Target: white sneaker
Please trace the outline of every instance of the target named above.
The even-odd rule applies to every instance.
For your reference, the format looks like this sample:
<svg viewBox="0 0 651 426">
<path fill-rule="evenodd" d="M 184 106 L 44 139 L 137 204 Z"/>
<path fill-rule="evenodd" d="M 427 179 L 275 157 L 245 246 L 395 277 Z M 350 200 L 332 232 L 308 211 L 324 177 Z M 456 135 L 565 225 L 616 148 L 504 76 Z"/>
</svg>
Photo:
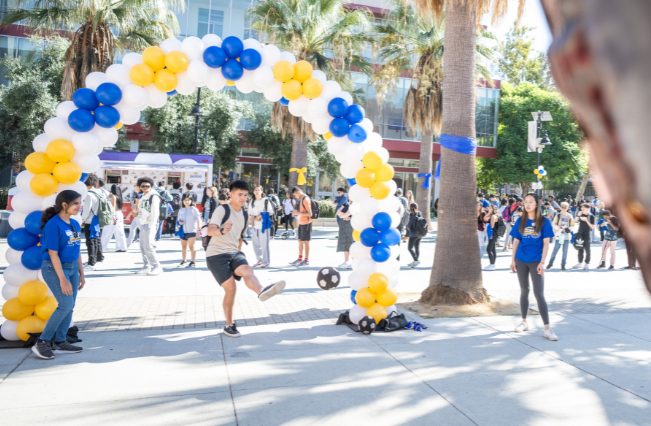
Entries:
<svg viewBox="0 0 651 426">
<path fill-rule="evenodd" d="M 527 323 L 523 321 L 516 327 L 514 331 L 517 333 L 528 331 L 528 325 Z"/>
<path fill-rule="evenodd" d="M 153 268 L 151 271 L 147 272 L 147 275 L 159 275 L 163 273 L 164 272 L 162 268 L 160 267 L 155 267 L 157 268 Z"/>
<path fill-rule="evenodd" d="M 150 272 L 150 268 L 148 267 L 143 267 L 142 269 L 134 273 L 137 274 L 148 274 Z"/>
<path fill-rule="evenodd" d="M 412 265 L 416 262 L 414 261 L 412 262 L 407 264 L 406 266 L 411 267 L 412 267 Z"/>
<path fill-rule="evenodd" d="M 416 261 L 412 263 L 411 266 L 413 268 L 417 267 L 420 263 L 420 261 Z"/>
<path fill-rule="evenodd" d="M 341 264 L 336 268 L 344 269 L 347 269 L 348 268 L 348 264 L 349 263 L 345 262 Z"/>
<path fill-rule="evenodd" d="M 588 264 L 585 264 L 583 269 L 585 270 L 589 270 L 590 268 Z"/>
<path fill-rule="evenodd" d="M 88 265 L 87 265 L 83 267 L 84 272 L 94 271 L 96 270 L 96 266 Z"/>
<path fill-rule="evenodd" d="M 584 264 L 580 262 L 581 263 L 576 264 L 572 269 L 582 269 L 584 268 Z"/>
<path fill-rule="evenodd" d="M 352 269 L 352 262 L 347 262 L 346 265 L 346 269 Z"/>
<path fill-rule="evenodd" d="M 494 264 L 491 264 L 489 265 L 484 268 L 484 271 L 495 271 L 496 268 Z"/>
<path fill-rule="evenodd" d="M 551 341 L 556 341 L 559 339 L 551 328 L 549 329 L 544 331 L 544 337 L 550 340 Z"/>
</svg>

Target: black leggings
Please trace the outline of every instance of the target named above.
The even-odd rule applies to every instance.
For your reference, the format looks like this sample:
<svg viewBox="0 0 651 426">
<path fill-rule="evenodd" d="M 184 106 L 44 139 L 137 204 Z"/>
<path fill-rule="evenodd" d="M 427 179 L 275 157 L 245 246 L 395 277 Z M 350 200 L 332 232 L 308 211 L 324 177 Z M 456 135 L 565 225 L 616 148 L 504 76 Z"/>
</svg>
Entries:
<svg viewBox="0 0 651 426">
<path fill-rule="evenodd" d="M 537 301 L 539 311 L 545 325 L 549 325 L 548 307 L 544 295 L 544 276 L 537 273 L 537 268 L 540 262 L 524 263 L 517 259 L 516 260 L 516 270 L 521 290 L 520 302 L 522 318 L 526 320 L 529 306 L 529 275 L 533 283 L 534 295 Z"/>
<path fill-rule="evenodd" d="M 496 255 L 497 257 L 496 251 L 497 233 L 493 231 L 493 236 L 489 239 L 487 247 L 487 252 L 489 259 L 491 265 L 494 265 L 496 261 Z"/>
<path fill-rule="evenodd" d="M 422 238 L 420 237 L 409 237 L 408 242 L 408 249 L 414 261 L 418 261 L 419 255 L 419 250 L 420 242 Z"/>
<path fill-rule="evenodd" d="M 285 224 L 285 230 L 288 231 L 288 227 L 291 226 L 291 229 L 294 230 L 293 221 L 293 216 L 291 213 L 289 214 L 284 215 L 283 220 Z"/>
</svg>

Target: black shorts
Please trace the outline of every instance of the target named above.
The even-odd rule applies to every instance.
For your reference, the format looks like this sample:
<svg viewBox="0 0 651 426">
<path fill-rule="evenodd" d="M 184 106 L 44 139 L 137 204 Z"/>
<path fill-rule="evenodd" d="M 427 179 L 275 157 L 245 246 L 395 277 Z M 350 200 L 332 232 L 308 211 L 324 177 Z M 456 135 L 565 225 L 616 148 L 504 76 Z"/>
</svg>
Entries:
<svg viewBox="0 0 651 426">
<path fill-rule="evenodd" d="M 233 276 L 237 281 L 241 280 L 241 276 L 235 275 L 234 272 L 240 265 L 248 265 L 245 255 L 241 252 L 236 252 L 234 253 L 229 253 L 212 256 L 206 258 L 207 267 L 213 275 L 217 282 L 221 285 Z"/>
<path fill-rule="evenodd" d="M 196 237 L 197 233 L 184 233 L 184 236 L 180 239 L 183 240 L 188 240 L 190 238 Z"/>
<path fill-rule="evenodd" d="M 312 222 L 308 224 L 299 225 L 298 230 L 298 240 L 301 241 L 309 241 L 311 240 L 312 228 Z"/>
</svg>

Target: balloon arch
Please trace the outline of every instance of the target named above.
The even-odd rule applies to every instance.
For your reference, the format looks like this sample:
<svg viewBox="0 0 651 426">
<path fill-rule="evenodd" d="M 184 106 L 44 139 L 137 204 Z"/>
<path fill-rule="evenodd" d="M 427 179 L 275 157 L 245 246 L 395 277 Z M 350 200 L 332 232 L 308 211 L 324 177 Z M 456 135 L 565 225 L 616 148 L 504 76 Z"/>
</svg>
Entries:
<svg viewBox="0 0 651 426">
<path fill-rule="evenodd" d="M 45 123 L 44 132 L 33 140 L 34 152 L 25 159 L 26 170 L 17 175 L 16 184 L 20 190 L 12 199 L 13 212 L 8 219 L 13 230 L 9 235 L 6 256 L 9 265 L 4 272 L 3 298 L 7 300 L 2 309 L 5 320 L 0 330 L 1 336 L 8 340 L 29 339 L 28 333 L 40 333 L 57 305 L 41 274 L 40 228 L 42 210 L 54 205 L 59 190 L 72 189 L 86 197 L 85 177 L 100 168 L 99 154 L 106 147 L 113 147 L 118 139 L 117 128 L 138 122 L 141 111 L 148 107 L 157 108 L 164 106 L 169 96 L 192 94 L 197 87 L 206 86 L 212 90 L 220 90 L 227 86 L 234 86 L 243 93 L 262 92 L 268 101 L 286 105 L 290 113 L 310 123 L 317 134 L 324 135 L 329 149 L 341 164 L 340 172 L 349 181 L 354 243 L 349 250 L 355 262 L 348 280 L 352 290 L 350 318 L 355 324 L 368 315 L 379 321 L 395 309 L 399 265 L 396 259 L 400 235 L 396 228 L 399 222 L 399 200 L 391 195 L 396 189 L 388 151 L 382 147 L 382 137 L 373 131 L 373 123 L 364 116 L 364 108 L 354 104 L 350 94 L 342 91 L 338 82 L 328 80 L 322 71 L 313 69 L 309 62 L 296 60 L 293 54 L 281 51 L 274 45 L 262 45 L 254 39 L 241 40 L 235 36 L 223 39 L 211 34 L 202 38 L 188 37 L 181 42 L 175 38 L 166 39 L 160 46 L 147 48 L 142 54 L 128 53 L 120 64 L 110 65 L 105 73 L 93 72 L 85 78 L 85 87 L 74 92 L 72 101 L 63 102 L 56 107 L 56 116 Z"/>
</svg>

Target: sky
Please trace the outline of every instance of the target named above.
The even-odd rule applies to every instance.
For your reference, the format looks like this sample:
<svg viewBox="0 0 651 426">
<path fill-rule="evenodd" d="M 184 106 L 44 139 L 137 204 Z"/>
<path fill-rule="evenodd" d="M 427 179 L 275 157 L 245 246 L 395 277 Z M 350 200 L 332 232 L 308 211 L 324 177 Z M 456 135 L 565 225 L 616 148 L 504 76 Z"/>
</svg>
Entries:
<svg viewBox="0 0 651 426">
<path fill-rule="evenodd" d="M 525 8 L 525 13 L 521 24 L 525 26 L 535 27 L 535 30 L 531 31 L 530 35 L 535 39 L 532 47 L 536 50 L 546 52 L 552 40 L 551 34 L 549 30 L 543 10 L 539 0 L 527 0 Z M 490 26 L 490 18 L 484 18 L 483 21 L 487 25 L 489 30 L 497 35 L 499 39 L 505 39 L 505 35 L 514 24 L 517 14 L 517 0 L 509 0 L 509 8 L 506 16 L 497 27 Z"/>
</svg>

